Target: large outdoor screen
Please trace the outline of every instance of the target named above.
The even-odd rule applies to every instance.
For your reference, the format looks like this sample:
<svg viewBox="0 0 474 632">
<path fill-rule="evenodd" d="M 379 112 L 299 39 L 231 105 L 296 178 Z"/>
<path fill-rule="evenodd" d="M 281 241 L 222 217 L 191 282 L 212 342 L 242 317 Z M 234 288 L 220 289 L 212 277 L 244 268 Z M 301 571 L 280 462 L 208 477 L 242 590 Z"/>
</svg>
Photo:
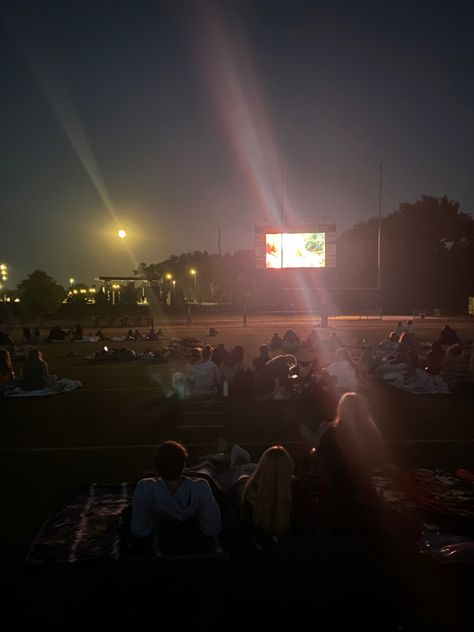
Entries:
<svg viewBox="0 0 474 632">
<path fill-rule="evenodd" d="M 326 267 L 326 237 L 324 232 L 319 232 L 305 233 L 265 233 L 265 268 L 270 269 L 293 268 L 322 268 Z"/>
</svg>

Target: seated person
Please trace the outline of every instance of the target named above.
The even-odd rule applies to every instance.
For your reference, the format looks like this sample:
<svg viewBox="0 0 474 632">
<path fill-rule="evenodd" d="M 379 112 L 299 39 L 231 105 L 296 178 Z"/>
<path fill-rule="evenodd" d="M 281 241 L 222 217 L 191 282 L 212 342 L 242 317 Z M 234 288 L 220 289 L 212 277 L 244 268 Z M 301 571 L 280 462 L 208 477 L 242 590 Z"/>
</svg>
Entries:
<svg viewBox="0 0 474 632">
<path fill-rule="evenodd" d="M 131 329 L 129 329 L 125 337 L 126 340 L 134 340 L 135 338 L 133 333 Z"/>
<path fill-rule="evenodd" d="M 445 353 L 442 344 L 438 341 L 432 342 L 431 349 L 427 355 L 427 372 L 431 375 L 440 375 L 445 357 Z"/>
<path fill-rule="evenodd" d="M 289 399 L 292 395 L 292 387 L 290 384 L 289 376 L 291 371 L 298 364 L 294 355 L 278 355 L 267 362 L 262 369 L 256 380 L 256 394 L 258 400 L 263 401 L 273 399 L 278 400 Z"/>
<path fill-rule="evenodd" d="M 313 347 L 314 349 L 318 349 L 320 342 L 319 334 L 317 330 L 317 328 L 313 327 L 311 331 L 306 340 L 306 345 L 309 347 Z"/>
<path fill-rule="evenodd" d="M 334 379 L 334 384 L 337 391 L 342 392 L 355 391 L 359 387 L 358 370 L 356 365 L 345 348 L 341 348 L 336 351 L 335 361 L 328 365 L 327 370 L 328 374 Z"/>
<path fill-rule="evenodd" d="M 274 333 L 274 334 L 270 342 L 270 350 L 273 351 L 279 350 L 283 348 L 283 339 L 277 334 L 279 333 Z"/>
<path fill-rule="evenodd" d="M 164 340 L 164 335 L 162 331 L 162 328 L 159 328 L 156 334 L 156 339 L 159 340 Z"/>
<path fill-rule="evenodd" d="M 324 369 L 320 369 L 317 357 L 315 352 L 311 347 L 303 346 L 296 352 L 297 364 L 292 373 L 296 378 L 293 383 L 294 389 L 297 394 L 301 396 L 302 401 L 310 401 L 316 403 L 318 421 L 326 420 L 333 416 L 337 403 L 335 399 L 334 385 L 329 375 Z"/>
<path fill-rule="evenodd" d="M 138 329 L 135 329 L 134 336 L 135 340 L 141 340 L 142 338 L 142 336 Z"/>
<path fill-rule="evenodd" d="M 471 383 L 473 380 L 473 374 L 470 367 L 470 359 L 468 355 L 463 353 L 463 350 L 460 344 L 454 344 L 448 348 L 443 364 L 441 372 L 441 376 L 448 385 L 451 391 L 461 384 Z"/>
<path fill-rule="evenodd" d="M 0 392 L 16 386 L 17 384 L 13 367 L 10 354 L 6 349 L 0 349 Z"/>
<path fill-rule="evenodd" d="M 414 325 L 412 320 L 408 320 L 405 325 L 405 332 L 411 336 L 414 337 L 415 335 L 415 330 Z"/>
<path fill-rule="evenodd" d="M 371 482 L 371 476 L 374 468 L 385 464 L 386 458 L 380 433 L 371 418 L 365 400 L 356 393 L 346 393 L 340 400 L 334 422 L 322 424 L 315 435 L 313 443 L 317 465 L 323 482 L 326 488 L 328 513 L 331 526 L 342 533 L 351 532 L 369 536 L 377 534 L 376 519 L 376 511 L 379 505 L 376 494 Z"/>
<path fill-rule="evenodd" d="M 72 340 L 75 341 L 82 341 L 83 339 L 83 330 L 82 326 L 78 323 L 77 325 L 76 323 L 76 327 L 72 334 Z"/>
<path fill-rule="evenodd" d="M 437 342 L 445 346 L 449 346 L 461 343 L 458 335 L 450 326 L 446 324 L 442 329 L 439 337 Z"/>
<path fill-rule="evenodd" d="M 301 481 L 294 476 L 295 466 L 293 461 L 287 450 L 283 446 L 277 445 L 266 450 L 262 455 L 254 472 L 248 479 L 243 490 L 241 498 L 241 506 L 242 518 L 251 537 L 255 537 L 263 544 L 270 542 L 275 538 L 297 534 L 306 531 L 311 522 L 312 512 L 309 494 Z"/>
<path fill-rule="evenodd" d="M 208 334 L 210 337 L 214 337 L 218 335 L 218 331 L 215 328 L 211 327 Z"/>
<path fill-rule="evenodd" d="M 96 333 L 95 335 L 99 340 L 104 341 L 108 339 L 104 336 L 104 335 L 102 331 L 99 329 Z"/>
<path fill-rule="evenodd" d="M 52 327 L 47 338 L 48 341 L 62 341 L 66 340 L 67 336 L 67 332 L 66 332 L 59 326 L 54 326 L 56 327 Z"/>
<path fill-rule="evenodd" d="M 300 340 L 296 333 L 290 328 L 283 336 L 283 349 L 296 349 L 300 344 Z"/>
<path fill-rule="evenodd" d="M 212 356 L 212 361 L 217 365 L 215 366 L 220 367 L 224 361 L 225 361 L 229 354 L 224 345 L 221 342 L 214 350 Z"/>
<path fill-rule="evenodd" d="M 57 375 L 50 375 L 48 369 L 48 365 L 43 359 L 41 351 L 37 349 L 31 349 L 29 352 L 28 357 L 23 364 L 21 387 L 25 390 L 40 390 L 52 386 L 57 382 Z"/>
<path fill-rule="evenodd" d="M 416 351 L 416 347 L 413 336 L 406 331 L 401 335 L 399 342 L 397 355 L 396 360 L 397 363 L 407 362 L 409 352 Z"/>
<path fill-rule="evenodd" d="M 194 363 L 193 364 L 191 370 L 192 392 L 196 394 L 209 394 L 216 393 L 219 375 L 217 366 L 211 359 L 213 348 L 209 345 L 205 345 L 202 350 L 200 360 Z"/>
<path fill-rule="evenodd" d="M 401 336 L 405 331 L 405 328 L 401 321 L 398 321 L 397 325 L 394 331 L 398 337 L 399 340 Z"/>
<path fill-rule="evenodd" d="M 271 359 L 268 346 L 264 344 L 259 347 L 259 356 L 255 358 L 252 362 L 252 364 L 255 374 L 258 376 L 261 370 L 270 359 Z"/>
<path fill-rule="evenodd" d="M 227 381 L 231 393 L 232 390 L 232 383 L 237 373 L 243 368 L 244 350 L 243 346 L 237 345 L 224 360 L 219 372 L 219 383 L 222 384 Z"/>
<path fill-rule="evenodd" d="M 154 461 L 154 467 L 158 476 L 145 478 L 139 481 L 134 492 L 132 502 L 131 535 L 136 538 L 145 539 L 157 532 L 158 536 L 166 530 L 169 539 L 173 540 L 173 532 L 180 534 L 180 526 L 187 526 L 185 540 L 174 544 L 192 551 L 211 548 L 221 529 L 221 512 L 207 481 L 200 478 L 188 478 L 182 474 L 188 454 L 184 446 L 174 441 L 166 441 L 157 448 Z"/>
</svg>

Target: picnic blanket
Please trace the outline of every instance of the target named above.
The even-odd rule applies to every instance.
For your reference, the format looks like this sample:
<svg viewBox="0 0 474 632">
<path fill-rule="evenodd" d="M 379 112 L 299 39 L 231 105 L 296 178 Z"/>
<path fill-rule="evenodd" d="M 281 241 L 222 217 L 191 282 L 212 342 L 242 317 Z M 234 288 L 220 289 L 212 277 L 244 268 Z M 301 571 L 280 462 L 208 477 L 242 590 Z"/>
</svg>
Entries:
<svg viewBox="0 0 474 632">
<path fill-rule="evenodd" d="M 449 394 L 450 392 L 448 385 L 440 376 L 432 376 L 425 372 L 417 369 L 416 376 L 412 377 L 405 375 L 400 375 L 388 382 L 393 387 L 410 393 L 415 395 L 432 394 Z M 387 375 L 383 377 L 387 380 Z"/>
<path fill-rule="evenodd" d="M 443 562 L 461 562 L 474 564 L 474 475 L 468 470 L 419 469 L 405 470 L 394 468 L 374 473 L 373 483 L 380 497 L 395 514 L 415 516 L 421 524 L 421 536 L 416 543 L 418 551 L 430 555 Z M 73 562 L 89 560 L 127 559 L 127 549 L 122 546 L 118 519 L 124 509 L 130 505 L 135 483 L 123 482 L 119 483 L 91 483 L 73 490 L 60 502 L 42 525 L 31 546 L 27 558 L 29 563 Z M 310 490 L 315 513 L 324 513 L 324 491 L 317 473 L 310 469 L 303 478 Z"/>
<path fill-rule="evenodd" d="M 82 387 L 82 383 L 78 380 L 73 380 L 65 378 L 62 378 L 53 385 L 44 389 L 32 390 L 25 390 L 20 387 L 10 389 L 4 392 L 4 396 L 9 397 L 40 397 L 60 394 L 61 393 L 69 392 L 78 388 Z"/>
<path fill-rule="evenodd" d="M 72 491 L 63 498 L 43 524 L 33 543 L 27 556 L 27 561 L 36 563 L 55 562 L 72 562 L 99 559 L 118 559 L 120 555 L 120 540 L 116 520 L 122 511 L 130 504 L 135 484 L 130 483 L 108 484 L 91 483 L 80 487 Z"/>
</svg>

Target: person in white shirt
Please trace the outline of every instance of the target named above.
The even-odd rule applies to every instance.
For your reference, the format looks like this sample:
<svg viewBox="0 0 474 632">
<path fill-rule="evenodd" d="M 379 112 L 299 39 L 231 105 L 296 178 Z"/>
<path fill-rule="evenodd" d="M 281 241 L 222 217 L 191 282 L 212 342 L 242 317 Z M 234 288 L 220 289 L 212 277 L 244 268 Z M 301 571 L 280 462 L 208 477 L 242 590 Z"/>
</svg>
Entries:
<svg viewBox="0 0 474 632">
<path fill-rule="evenodd" d="M 336 352 L 335 356 L 336 360 L 327 366 L 327 373 L 335 379 L 335 389 L 340 393 L 356 391 L 359 387 L 358 370 L 356 365 L 345 348 L 339 348 Z"/>
<path fill-rule="evenodd" d="M 405 331 L 405 328 L 401 321 L 398 321 L 397 327 L 394 330 L 398 337 L 398 340 Z"/>
<path fill-rule="evenodd" d="M 218 369 L 216 365 L 211 359 L 213 348 L 209 345 L 205 345 L 202 350 L 201 355 L 201 360 L 192 365 L 191 370 L 192 392 L 197 394 L 216 393 L 219 375 Z"/>
<path fill-rule="evenodd" d="M 188 455 L 184 446 L 174 441 L 167 441 L 157 447 L 154 464 L 158 476 L 145 478 L 139 481 L 133 494 L 132 505 L 131 534 L 136 538 L 143 539 L 152 535 L 155 531 L 159 534 L 161 525 L 185 523 L 192 520 L 196 525 L 197 535 L 215 539 L 221 531 L 221 513 L 208 482 L 202 478 L 189 478 L 183 475 L 185 461 Z"/>
</svg>

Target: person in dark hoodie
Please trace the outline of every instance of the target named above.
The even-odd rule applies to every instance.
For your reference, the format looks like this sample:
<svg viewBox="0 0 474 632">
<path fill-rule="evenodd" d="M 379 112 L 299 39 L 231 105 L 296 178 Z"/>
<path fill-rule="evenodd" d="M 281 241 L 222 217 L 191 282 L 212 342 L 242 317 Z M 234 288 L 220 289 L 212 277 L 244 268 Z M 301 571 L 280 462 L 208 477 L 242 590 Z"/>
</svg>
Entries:
<svg viewBox="0 0 474 632">
<path fill-rule="evenodd" d="M 208 482 L 202 478 L 190 478 L 182 475 L 188 453 L 184 446 L 174 441 L 166 441 L 157 448 L 154 461 L 154 466 L 158 476 L 146 478 L 139 481 L 134 492 L 132 503 L 131 533 L 135 538 L 144 539 L 157 532 L 160 540 L 160 534 L 165 535 L 165 539 L 172 540 L 175 549 L 188 549 L 201 548 L 204 540 L 212 541 L 219 535 L 221 528 L 221 513 Z"/>
</svg>

